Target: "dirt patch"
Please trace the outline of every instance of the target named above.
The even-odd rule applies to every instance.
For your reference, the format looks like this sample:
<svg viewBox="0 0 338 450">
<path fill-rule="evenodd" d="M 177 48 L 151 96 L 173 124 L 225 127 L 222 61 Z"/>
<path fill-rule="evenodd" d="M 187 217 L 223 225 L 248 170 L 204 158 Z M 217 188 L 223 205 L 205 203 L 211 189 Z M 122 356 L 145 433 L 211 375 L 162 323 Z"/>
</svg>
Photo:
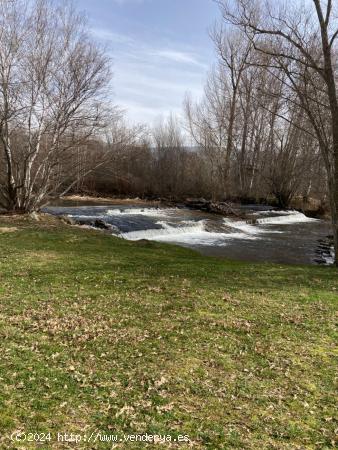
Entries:
<svg viewBox="0 0 338 450">
<path fill-rule="evenodd" d="M 15 232 L 19 230 L 18 229 L 17 227 L 0 227 L 0 234 L 9 233 Z"/>
</svg>

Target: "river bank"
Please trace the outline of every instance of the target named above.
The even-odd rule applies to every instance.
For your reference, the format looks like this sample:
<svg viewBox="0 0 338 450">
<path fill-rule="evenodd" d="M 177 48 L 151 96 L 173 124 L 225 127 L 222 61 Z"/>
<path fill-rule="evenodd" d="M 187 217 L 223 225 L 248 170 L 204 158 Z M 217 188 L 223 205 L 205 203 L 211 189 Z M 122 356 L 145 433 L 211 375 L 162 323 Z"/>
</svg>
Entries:
<svg viewBox="0 0 338 450">
<path fill-rule="evenodd" d="M 93 196 L 85 195 L 87 196 L 77 195 L 67 195 L 58 200 L 51 202 L 54 204 L 60 204 L 65 205 L 69 204 L 90 205 L 94 204 L 98 205 L 100 204 L 104 205 L 107 204 L 116 205 L 120 205 L 137 204 L 141 206 L 159 206 L 162 202 L 159 200 L 154 200 L 142 199 L 138 197 L 132 198 L 107 197 Z"/>
</svg>

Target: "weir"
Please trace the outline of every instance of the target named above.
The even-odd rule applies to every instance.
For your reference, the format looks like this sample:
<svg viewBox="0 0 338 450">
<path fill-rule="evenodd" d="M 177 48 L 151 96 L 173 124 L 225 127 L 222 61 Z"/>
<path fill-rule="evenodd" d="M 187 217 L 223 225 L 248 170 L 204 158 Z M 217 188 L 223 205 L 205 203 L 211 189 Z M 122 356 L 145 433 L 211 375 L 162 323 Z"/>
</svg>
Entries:
<svg viewBox="0 0 338 450">
<path fill-rule="evenodd" d="M 334 256 L 329 237 L 331 233 L 330 224 L 322 220 L 310 218 L 298 211 L 293 211 L 270 209 L 257 210 L 256 206 L 252 209 L 241 206 L 241 214 L 247 217 L 247 220 L 238 220 L 232 217 L 223 217 L 219 215 L 183 208 L 166 208 L 142 207 L 101 205 L 84 207 L 48 207 L 46 211 L 60 215 L 69 215 L 79 223 L 95 227 L 98 221 L 107 227 L 100 226 L 108 232 L 112 229 L 112 233 L 124 239 L 133 241 L 146 239 L 154 241 L 171 243 L 198 250 L 203 254 L 237 259 L 283 263 L 330 264 Z"/>
</svg>

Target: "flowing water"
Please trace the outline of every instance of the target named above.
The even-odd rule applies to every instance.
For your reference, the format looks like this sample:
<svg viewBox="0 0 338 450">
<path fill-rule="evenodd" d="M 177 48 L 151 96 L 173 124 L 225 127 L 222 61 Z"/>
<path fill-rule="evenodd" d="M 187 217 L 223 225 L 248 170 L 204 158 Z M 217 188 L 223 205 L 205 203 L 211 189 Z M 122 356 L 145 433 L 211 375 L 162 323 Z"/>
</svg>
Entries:
<svg viewBox="0 0 338 450">
<path fill-rule="evenodd" d="M 333 249 L 325 248 L 327 236 L 331 234 L 331 229 L 328 222 L 307 217 L 302 213 L 295 211 L 284 211 L 276 210 L 270 207 L 245 206 L 239 207 L 239 213 L 245 214 L 246 220 L 240 220 L 183 208 L 148 207 L 117 205 L 85 206 L 49 206 L 45 211 L 58 215 L 68 215 L 81 224 L 93 226 L 97 220 L 102 221 L 113 226 L 111 232 L 123 239 L 132 240 L 148 239 L 154 241 L 172 243 L 197 250 L 203 254 L 242 260 L 263 261 L 282 263 L 300 263 L 311 264 L 322 263 L 329 264 L 333 262 Z"/>
</svg>

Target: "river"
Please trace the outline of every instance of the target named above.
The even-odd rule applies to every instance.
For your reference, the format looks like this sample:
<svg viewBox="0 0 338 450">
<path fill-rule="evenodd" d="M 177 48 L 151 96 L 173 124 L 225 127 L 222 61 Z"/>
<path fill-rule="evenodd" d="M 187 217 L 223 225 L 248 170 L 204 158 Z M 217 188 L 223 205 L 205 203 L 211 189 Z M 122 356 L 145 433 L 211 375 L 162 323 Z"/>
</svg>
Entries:
<svg viewBox="0 0 338 450">
<path fill-rule="evenodd" d="M 329 222 L 307 217 L 302 212 L 277 210 L 271 207 L 266 207 L 251 205 L 238 207 L 238 211 L 241 215 L 245 214 L 245 220 L 240 220 L 183 208 L 157 207 L 147 206 L 118 204 L 110 205 L 94 205 L 90 203 L 82 206 L 49 206 L 45 210 L 50 213 L 58 215 L 67 215 L 75 219 L 79 223 L 92 226 L 97 219 L 113 226 L 112 233 L 123 239 L 132 240 L 148 239 L 154 241 L 171 243 L 194 249 L 205 255 L 209 255 L 233 259 L 293 264 L 331 264 L 333 260 L 333 248 L 327 247 L 328 237 L 332 232 Z"/>
</svg>

